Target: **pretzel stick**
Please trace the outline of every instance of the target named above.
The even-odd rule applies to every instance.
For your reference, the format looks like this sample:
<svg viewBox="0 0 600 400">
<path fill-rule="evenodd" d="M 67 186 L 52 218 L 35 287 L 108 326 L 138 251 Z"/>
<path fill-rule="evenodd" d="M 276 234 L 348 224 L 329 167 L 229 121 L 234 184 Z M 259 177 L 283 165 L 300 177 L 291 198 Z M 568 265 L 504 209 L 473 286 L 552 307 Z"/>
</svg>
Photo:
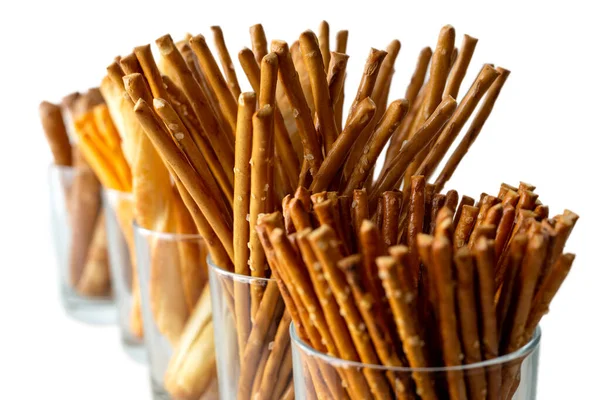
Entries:
<svg viewBox="0 0 600 400">
<path fill-rule="evenodd" d="M 343 113 L 344 98 L 345 96 L 344 92 L 345 74 L 342 78 L 341 86 L 339 96 L 334 104 L 334 112 L 336 124 L 338 131 L 341 131 L 343 127 L 342 125 Z M 348 30 L 342 30 L 337 33 L 336 38 L 336 47 L 335 52 L 345 54 L 346 52 L 348 36 Z"/>
<path fill-rule="evenodd" d="M 353 116 L 348 122 L 341 133 L 337 138 L 318 171 L 311 185 L 311 190 L 318 192 L 327 189 L 342 166 L 344 160 L 350 151 L 356 139 L 372 119 L 375 112 L 375 104 L 370 98 L 366 98 L 358 105 Z"/>
<path fill-rule="evenodd" d="M 199 121 L 203 130 L 206 134 L 225 172 L 233 171 L 234 161 L 234 153 L 229 141 L 223 139 L 217 120 L 212 112 L 207 99 L 200 86 L 193 76 L 186 64 L 181 54 L 177 49 L 170 36 L 166 35 L 156 40 L 159 49 L 162 56 L 166 61 L 168 65 L 174 69 L 181 84 L 181 88 L 190 101 L 191 106 Z"/>
<path fill-rule="evenodd" d="M 360 240 L 360 231 L 363 221 L 369 219 L 368 201 L 366 189 L 361 189 L 353 191 L 353 198 L 351 206 L 352 222 L 352 227 L 354 231 L 354 236 L 356 239 L 356 246 L 359 250 L 362 248 Z"/>
<path fill-rule="evenodd" d="M 263 26 L 260 24 L 256 24 L 249 28 L 252 45 L 252 51 L 256 58 L 256 63 L 260 64 L 263 58 L 268 52 L 268 46 L 266 37 Z"/>
<path fill-rule="evenodd" d="M 382 238 L 387 247 L 389 247 L 395 244 L 398 236 L 398 221 L 400 213 L 402 209 L 402 204 L 403 198 L 401 192 L 383 192 L 383 211 Z"/>
<path fill-rule="evenodd" d="M 547 269 L 554 264 L 564 249 L 565 244 L 579 217 L 578 215 L 568 210 L 565 210 L 564 214 L 558 217 L 555 228 L 556 236 L 549 250 L 549 253 L 545 264 L 540 275 L 540 279 L 544 279 L 547 273 Z"/>
<path fill-rule="evenodd" d="M 479 210 L 472 232 L 475 233 L 481 224 L 483 224 L 486 217 L 490 208 L 494 206 L 499 200 L 495 197 L 482 193 L 482 200 L 478 203 Z M 473 247 L 477 238 L 476 235 L 472 234 L 468 242 L 469 248 Z"/>
<path fill-rule="evenodd" d="M 334 298 L 340 308 L 339 314 L 343 315 L 343 320 L 337 320 L 348 327 L 351 339 L 356 347 L 360 361 L 370 364 L 378 364 L 379 360 L 376 355 L 365 325 L 353 300 L 349 295 L 349 289 L 342 273 L 337 267 L 337 262 L 342 258 L 333 229 L 325 224 L 311 233 L 308 238 L 315 253 L 324 271 L 324 275 L 333 293 Z M 364 373 L 372 393 L 376 399 L 383 399 L 390 398 L 389 387 L 381 371 L 367 368 Z"/>
<path fill-rule="evenodd" d="M 279 78 L 282 84 L 287 97 L 294 111 L 296 124 L 301 138 L 304 150 L 304 159 L 308 164 L 310 168 L 310 172 L 313 177 L 316 174 L 321 164 L 323 159 L 316 132 L 312 120 L 312 113 L 303 94 L 301 85 L 294 67 L 288 47 L 286 43 L 282 41 L 273 41 L 271 45 L 271 50 L 277 54 L 279 61 Z"/>
<path fill-rule="evenodd" d="M 330 61 L 330 32 L 329 25 L 327 21 L 323 20 L 319 25 L 318 38 L 318 43 L 323 62 L 325 72 L 329 69 Z"/>
<path fill-rule="evenodd" d="M 373 189 L 369 197 L 371 203 L 384 192 L 397 188 L 407 168 L 410 163 L 436 135 L 450 116 L 456 107 L 455 99 L 447 98 L 442 102 L 431 116 L 423 125 L 403 147 L 390 163 L 388 169 L 383 172 L 377 184 Z"/>
<path fill-rule="evenodd" d="M 446 196 L 438 193 L 434 193 L 431 203 L 431 209 L 429 219 L 429 226 L 425 225 L 424 228 L 428 233 L 432 234 L 435 232 L 438 213 L 443 209 L 446 200 Z"/>
<path fill-rule="evenodd" d="M 418 282 L 420 264 L 417 243 L 417 235 L 423 231 L 424 215 L 425 211 L 424 206 L 424 191 L 425 181 L 423 176 L 414 176 L 411 180 L 411 192 L 408 207 L 408 213 L 407 244 L 409 251 L 408 259 L 410 271 L 412 272 L 413 278 L 413 284 L 416 286 Z"/>
<path fill-rule="evenodd" d="M 378 274 L 381 280 L 394 316 L 396 326 L 402 339 L 403 348 L 412 368 L 425 367 L 429 365 L 421 324 L 412 304 L 415 295 L 412 278 L 412 273 L 406 259 L 408 249 L 404 248 L 404 253 L 397 258 L 386 256 L 377 258 Z M 420 398 L 424 400 L 437 400 L 433 381 L 430 374 L 420 372 L 417 370 L 412 373 Z"/>
<path fill-rule="evenodd" d="M 392 134 L 396 129 L 405 115 L 409 104 L 404 100 L 398 100 L 391 103 L 372 135 L 367 141 L 361 155 L 353 166 L 352 172 L 350 176 L 343 192 L 344 195 L 350 195 L 354 189 L 361 187 L 364 183 L 375 164 L 377 158 Z M 348 160 L 349 164 L 351 162 L 352 152 Z"/>
<path fill-rule="evenodd" d="M 428 177 L 432 174 L 450 147 L 464 125 L 485 93 L 499 74 L 491 65 L 486 64 L 473 84 L 465 96 L 461 101 L 456 111 L 450 119 L 440 134 L 430 152 L 419 167 L 416 174 Z"/>
<path fill-rule="evenodd" d="M 222 30 L 219 26 L 212 26 L 211 29 L 213 33 L 215 43 L 220 61 L 222 67 L 230 90 L 235 100 L 238 99 L 241 93 L 234 66 L 231 57 L 227 48 Z"/>
<path fill-rule="evenodd" d="M 336 117 L 335 112 L 337 104 L 341 101 L 343 104 L 343 91 L 346 73 L 346 69 L 349 57 L 348 55 L 336 52 L 331 52 L 331 57 L 327 76 L 327 80 L 329 91 L 329 95 L 331 100 L 331 104 L 334 109 L 334 120 Z M 342 132 L 342 126 L 341 128 L 336 118 L 336 128 L 338 132 Z"/>
<path fill-rule="evenodd" d="M 213 228 L 219 239 L 225 248 L 230 258 L 233 259 L 232 236 L 231 230 L 227 224 L 225 215 L 220 212 L 216 203 L 209 193 L 205 183 L 201 179 L 197 172 L 188 164 L 183 153 L 177 147 L 167 136 L 154 115 L 152 110 L 144 100 L 140 98 L 137 102 L 134 111 L 148 136 L 156 148 L 160 151 L 164 158 L 173 169 L 182 182 L 188 190 L 191 196 L 200 208 L 202 212 Z"/>
<path fill-rule="evenodd" d="M 481 238 L 475 243 L 474 250 L 478 277 L 479 297 L 479 302 L 481 310 L 482 330 L 481 335 L 483 347 L 482 350 L 484 360 L 491 360 L 499 356 L 499 341 L 497 327 L 496 313 L 494 302 L 495 289 L 494 284 L 494 271 L 495 263 L 494 246 L 494 241 Z M 487 387 L 488 397 L 494 399 L 498 399 L 501 382 L 501 370 L 496 368 L 488 368 L 487 373 L 488 384 Z"/>
<path fill-rule="evenodd" d="M 445 89 L 444 90 L 444 95 L 448 95 L 457 98 L 461 84 L 465 76 L 476 46 L 478 39 L 477 39 L 465 34 L 461 46 L 461 48 L 453 64 L 453 66 L 449 74 Z"/>
<path fill-rule="evenodd" d="M 42 102 L 39 107 L 40 120 L 50 148 L 56 165 L 68 166 L 72 165 L 72 156 L 71 147 L 65 125 L 64 124 L 60 106 L 47 102 Z"/>
<path fill-rule="evenodd" d="M 278 369 L 282 364 L 285 355 L 284 350 L 292 351 L 289 348 L 290 339 L 288 331 L 291 320 L 290 314 L 288 312 L 284 312 L 284 314 L 278 325 L 277 332 L 274 339 L 272 349 L 270 343 L 267 353 L 269 354 L 266 363 L 262 377 L 260 381 L 259 390 L 257 394 L 252 398 L 263 399 L 270 399 L 275 388 L 273 383 L 278 375 Z"/>
<path fill-rule="evenodd" d="M 432 246 L 433 276 L 438 297 L 440 325 L 442 340 L 442 344 L 445 366 L 454 366 L 462 364 L 462 359 L 461 346 L 458 334 L 457 318 L 455 312 L 455 300 L 454 287 L 452 275 L 452 266 L 451 245 L 446 237 L 439 237 L 434 239 Z M 450 398 L 454 400 L 463 399 L 466 397 L 466 390 L 463 378 L 463 374 L 461 370 L 448 370 L 447 375 Z"/>
<path fill-rule="evenodd" d="M 301 34 L 299 42 L 303 57 L 304 63 L 307 67 L 318 120 L 319 131 L 322 137 L 326 155 L 328 154 L 332 146 L 338 135 L 338 133 L 334 118 L 333 105 L 329 93 L 327 79 L 325 71 L 329 64 L 329 52 L 326 57 L 321 55 L 319 48 L 320 44 L 315 34 L 309 30 Z M 328 63 L 324 64 L 326 58 Z"/>
<path fill-rule="evenodd" d="M 455 250 L 467 245 L 476 222 L 476 219 L 479 212 L 479 208 L 465 204 L 462 208 L 462 210 L 454 231 L 454 238 L 453 242 Z"/>
<path fill-rule="evenodd" d="M 469 196 L 463 195 L 460 200 L 460 202 L 456 210 L 453 222 L 453 230 L 456 231 L 462 212 L 463 208 L 465 205 L 472 206 L 475 204 L 475 200 Z"/>
<path fill-rule="evenodd" d="M 334 202 L 330 199 L 313 206 L 313 210 L 321 227 L 322 226 L 327 225 L 333 229 L 339 245 L 340 251 L 344 254 L 349 254 L 349 244 L 343 241 L 344 235 L 343 233 L 338 210 L 334 206 Z"/>
<path fill-rule="evenodd" d="M 569 272 L 575 258 L 575 254 L 567 253 L 559 256 L 552 266 L 548 274 L 541 284 L 533 300 L 530 313 L 528 317 L 524 332 L 524 342 L 531 338 L 542 317 L 549 311 L 549 306 Z"/>
<path fill-rule="evenodd" d="M 457 287 L 457 301 L 458 309 L 462 311 L 458 315 L 460 323 L 460 329 L 462 345 L 465 355 L 465 364 L 474 364 L 482 361 L 480 340 L 479 339 L 476 296 L 474 291 L 475 273 L 474 261 L 468 248 L 464 247 L 455 252 L 454 261 L 456 265 Z M 470 395 L 468 397 L 474 400 L 482 399 L 486 399 L 487 388 L 486 381 L 483 377 L 481 371 L 467 374 L 467 379 Z"/>
<path fill-rule="evenodd" d="M 143 74 L 143 71 L 137 57 L 133 52 L 127 55 L 120 58 L 119 63 L 126 75 L 137 73 Z"/>
<path fill-rule="evenodd" d="M 442 169 L 435 182 L 436 187 L 438 191 L 442 189 L 447 182 L 451 177 L 459 164 L 467 153 L 470 148 L 477 138 L 487 120 L 490 115 L 503 86 L 511 71 L 498 67 L 499 76 L 491 86 L 480 108 L 477 112 L 468 130 Z"/>
</svg>

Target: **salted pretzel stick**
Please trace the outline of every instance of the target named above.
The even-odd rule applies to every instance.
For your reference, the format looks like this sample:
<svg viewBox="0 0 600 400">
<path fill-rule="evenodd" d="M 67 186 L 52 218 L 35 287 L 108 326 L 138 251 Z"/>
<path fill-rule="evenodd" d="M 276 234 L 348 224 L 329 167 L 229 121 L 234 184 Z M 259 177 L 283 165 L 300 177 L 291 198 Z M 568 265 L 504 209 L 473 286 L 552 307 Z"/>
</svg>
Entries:
<svg viewBox="0 0 600 400">
<path fill-rule="evenodd" d="M 201 179 L 197 172 L 189 165 L 183 153 L 179 150 L 174 142 L 165 133 L 159 122 L 155 118 L 152 110 L 146 102 L 141 98 L 137 101 L 134 111 L 149 138 L 157 149 L 159 149 L 165 160 L 173 169 L 182 182 L 188 190 L 191 196 L 201 209 L 202 213 L 207 219 L 225 248 L 230 258 L 233 260 L 232 233 L 226 221 L 226 217 L 220 212 L 218 207 L 208 190 L 206 185 Z"/>
<path fill-rule="evenodd" d="M 224 116 L 231 130 L 229 133 L 233 136 L 234 133 L 237 114 L 237 106 L 236 101 L 231 92 L 206 42 L 205 38 L 201 34 L 191 38 L 189 42 L 191 47 L 195 54 L 199 62 L 203 72 L 214 91 Z"/>
<path fill-rule="evenodd" d="M 275 388 L 273 383 L 278 375 L 278 370 L 282 363 L 285 356 L 284 350 L 292 351 L 289 348 L 290 339 L 289 332 L 289 326 L 291 322 L 291 318 L 289 312 L 285 312 L 279 323 L 273 343 L 272 350 L 270 344 L 267 353 L 270 351 L 266 363 L 259 388 L 260 388 L 255 398 L 264 399 L 270 399 Z"/>
<path fill-rule="evenodd" d="M 549 306 L 554 297 L 570 271 L 572 264 L 575 258 L 575 254 L 567 253 L 559 256 L 552 266 L 548 274 L 540 286 L 533 300 L 530 313 L 528 317 L 523 336 L 523 344 L 531 338 L 542 317 L 549 311 Z"/>
<path fill-rule="evenodd" d="M 429 226 L 425 226 L 424 228 L 428 233 L 432 234 L 435 232 L 438 213 L 442 210 L 446 201 L 446 196 L 438 193 L 435 193 L 432 198 L 430 215 L 429 220 Z"/>
<path fill-rule="evenodd" d="M 318 43 L 320 51 L 323 61 L 324 69 L 326 72 L 329 68 L 330 60 L 330 32 L 329 25 L 327 21 L 323 20 L 319 25 L 318 36 Z"/>
<path fill-rule="evenodd" d="M 398 187 L 404 175 L 409 164 L 437 134 L 448 119 L 456 107 L 456 100 L 446 97 L 431 116 L 403 147 L 390 163 L 388 169 L 383 172 L 381 177 L 371 193 L 370 196 L 370 204 L 385 191 L 392 190 Z"/>
<path fill-rule="evenodd" d="M 342 253 L 346 255 L 349 254 L 349 244 L 343 241 L 344 237 L 341 224 L 339 217 L 339 210 L 334 205 L 334 200 L 329 199 L 313 206 L 313 210 L 316 216 L 320 226 L 327 225 L 333 229 Z"/>
<path fill-rule="evenodd" d="M 327 65 L 324 64 L 324 55 L 322 56 L 319 47 L 320 43 L 315 34 L 311 31 L 305 31 L 300 36 L 299 41 L 304 63 L 308 71 L 316 112 L 318 119 L 319 131 L 321 135 L 325 150 L 325 156 L 329 152 L 338 135 L 338 133 L 334 118 L 334 113 L 328 87 L 327 78 L 325 71 L 329 63 L 329 53 L 327 53 Z"/>
<path fill-rule="evenodd" d="M 398 258 L 403 261 L 387 256 L 377 258 L 378 274 L 381 280 L 394 316 L 397 328 L 402 339 L 403 347 L 412 368 L 417 368 L 429 366 L 423 334 L 423 328 L 412 304 L 416 295 L 413 285 L 411 272 L 406 259 L 407 250 L 404 246 L 404 255 Z M 433 381 L 430 374 L 414 371 L 412 375 L 420 398 L 424 400 L 436 400 L 437 398 Z"/>
<path fill-rule="evenodd" d="M 176 47 L 170 35 L 166 35 L 156 40 L 159 49 L 162 56 L 170 67 L 175 71 L 180 82 L 183 91 L 190 101 L 191 106 L 199 121 L 203 130 L 206 134 L 222 166 L 224 171 L 233 171 L 234 161 L 234 153 L 229 141 L 222 138 L 223 134 L 215 117 L 211 110 L 208 100 L 198 83 L 193 76 L 181 54 Z"/>
<path fill-rule="evenodd" d="M 493 196 L 482 193 L 482 200 L 478 203 L 479 210 L 472 232 L 476 232 L 479 226 L 484 223 L 485 218 L 487 215 L 489 210 L 500 200 Z M 474 246 L 476 238 L 475 235 L 471 235 L 468 244 L 471 249 Z"/>
<path fill-rule="evenodd" d="M 547 263 L 552 266 L 562 252 L 567 241 L 579 217 L 578 215 L 566 209 L 562 216 L 558 217 L 555 227 L 556 233 L 556 237 L 552 244 L 548 257 Z"/>
<path fill-rule="evenodd" d="M 469 196 L 463 195 L 461 198 L 460 202 L 456 210 L 453 222 L 453 230 L 456 231 L 457 226 L 461 216 L 463 208 L 466 205 L 472 206 L 475 204 L 475 200 Z"/>
<path fill-rule="evenodd" d="M 396 244 L 398 233 L 399 218 L 402 208 L 403 197 L 401 192 L 383 192 L 383 211 L 382 238 L 387 247 L 389 247 Z"/>
<path fill-rule="evenodd" d="M 39 109 L 40 118 L 42 126 L 56 165 L 68 166 L 72 165 L 72 156 L 71 147 L 65 125 L 63 119 L 60 106 L 45 101 L 40 104 Z"/>
<path fill-rule="evenodd" d="M 479 337 L 478 325 L 476 296 L 474 288 L 475 278 L 474 279 L 475 270 L 473 258 L 468 248 L 464 247 L 455 252 L 454 261 L 456 265 L 457 287 L 457 305 L 460 312 L 458 315 L 460 323 L 460 328 L 462 347 L 465 355 L 464 364 L 474 364 L 482 361 L 481 344 Z M 487 384 L 480 371 L 476 371 L 467 375 L 467 379 L 470 396 L 471 399 L 486 399 Z"/>
<path fill-rule="evenodd" d="M 273 41 L 271 45 L 271 50 L 277 54 L 279 61 L 279 77 L 290 104 L 294 110 L 295 120 L 302 142 L 304 150 L 304 157 L 310 168 L 310 172 L 313 177 L 316 174 L 323 160 L 323 159 L 316 132 L 312 119 L 312 113 L 304 96 L 302 90 L 287 44 L 282 41 Z"/>
<path fill-rule="evenodd" d="M 337 138 L 314 178 L 310 188 L 315 192 L 326 190 L 330 185 L 341 168 L 356 139 L 372 119 L 375 113 L 375 103 L 369 98 L 365 98 L 357 107 L 353 116 L 348 122 L 341 133 Z"/>
<path fill-rule="evenodd" d="M 219 26 L 212 26 L 211 29 L 213 33 L 215 43 L 220 61 L 222 67 L 230 90 L 235 100 L 238 99 L 241 93 L 234 66 L 231 57 L 227 48 L 222 30 Z"/>
<path fill-rule="evenodd" d="M 260 63 L 262 59 L 268 52 L 268 45 L 264 29 L 261 24 L 256 24 L 249 28 L 252 46 L 252 51 L 255 55 L 257 64 L 261 64 Z"/>
<path fill-rule="evenodd" d="M 515 208 L 510 205 L 505 205 L 502 210 L 502 215 L 497 225 L 498 227 L 495 239 L 495 245 L 496 263 L 498 263 L 507 243 L 512 231 L 515 219 Z"/>
<path fill-rule="evenodd" d="M 454 215 L 456 212 L 459 201 L 459 196 L 457 191 L 455 190 L 449 190 L 446 194 L 446 200 L 444 206 L 450 209 Z"/>
<path fill-rule="evenodd" d="M 324 275 L 333 293 L 335 300 L 340 308 L 340 313 L 343 317 L 342 323 L 348 327 L 351 339 L 355 346 L 360 360 L 365 363 L 372 364 L 378 364 L 379 362 L 362 318 L 352 297 L 348 295 L 349 288 L 343 274 L 337 267 L 337 262 L 342 259 L 335 233 L 331 227 L 324 225 L 310 233 L 308 240 L 324 271 Z M 376 399 L 390 399 L 390 389 L 384 376 L 380 371 L 372 369 L 366 369 L 364 373 L 372 393 Z"/>
<path fill-rule="evenodd" d="M 407 246 L 409 250 L 408 260 L 410 270 L 413 276 L 413 284 L 416 286 L 418 282 L 420 264 L 417 243 L 417 235 L 423 231 L 424 215 L 425 211 L 424 206 L 424 197 L 425 181 L 423 176 L 413 176 L 411 180 L 411 185 L 410 198 L 408 208 Z"/>
<path fill-rule="evenodd" d="M 295 198 L 290 200 L 289 207 L 290 216 L 293 222 L 296 231 L 300 231 L 308 228 L 312 229 L 312 225 L 310 217 L 303 204 L 299 199 Z"/>
<path fill-rule="evenodd" d="M 344 99 L 345 95 L 344 90 L 345 74 L 342 78 L 341 86 L 339 94 L 334 105 L 334 110 L 336 125 L 339 131 L 341 131 L 343 127 L 342 124 Z M 343 30 L 337 32 L 336 39 L 336 45 L 335 52 L 345 54 L 346 52 L 348 36 L 348 30 Z"/>
<path fill-rule="evenodd" d="M 373 91 L 382 62 L 387 54 L 385 51 L 372 48 L 367 59 L 355 98 L 352 103 L 346 120 L 346 125 L 354 113 L 359 103 L 364 99 L 371 96 Z M 364 147 L 370 136 L 370 132 L 365 131 L 358 136 L 350 154 L 344 172 L 344 176 L 349 176 L 353 167 L 362 154 Z"/>
<path fill-rule="evenodd" d="M 392 134 L 396 129 L 405 115 L 408 108 L 408 103 L 404 100 L 398 100 L 391 103 L 371 136 L 366 142 L 364 149 L 361 150 L 361 154 L 354 165 L 343 193 L 345 195 L 350 195 L 354 189 L 361 187 L 365 182 L 370 172 L 374 167 L 377 159 L 382 150 Z M 348 160 L 349 164 L 351 162 L 352 152 Z"/>
<path fill-rule="evenodd" d="M 309 76 L 305 65 L 300 47 L 300 44 L 298 40 L 295 40 L 291 45 L 289 50 L 292 58 L 293 63 L 297 72 L 298 76 L 303 93 L 314 118 L 314 101 L 312 95 L 312 93 Z"/>
<path fill-rule="evenodd" d="M 457 167 L 479 135 L 484 125 L 491 113 L 502 88 L 511 71 L 499 67 L 495 69 L 500 73 L 498 77 L 491 86 L 480 108 L 477 112 L 468 130 L 436 179 L 435 184 L 438 191 L 441 190 L 453 174 Z"/>
<path fill-rule="evenodd" d="M 462 364 L 461 354 L 462 356 L 460 341 L 458 335 L 458 330 L 455 304 L 456 304 L 452 274 L 452 249 L 449 240 L 445 237 L 439 237 L 434 239 L 432 246 L 433 275 L 439 304 L 439 314 L 444 360 L 446 366 L 456 366 Z M 447 371 L 450 399 L 457 400 L 466 398 L 466 389 L 462 371 L 458 370 Z"/>
<path fill-rule="evenodd" d="M 477 39 L 465 34 L 462 42 L 460 51 L 449 74 L 446 86 L 444 90 L 444 95 L 448 95 L 457 98 L 461 84 L 466 74 L 478 40 Z"/>
<path fill-rule="evenodd" d="M 510 353 L 517 350 L 524 342 L 524 331 L 527 319 L 531 311 L 531 307 L 533 300 L 534 292 L 540 270 L 543 263 L 547 246 L 547 242 L 541 234 L 536 234 L 529 240 L 522 266 L 519 271 L 518 282 L 519 291 L 516 300 L 514 312 L 507 324 L 510 332 L 504 345 L 504 353 Z"/>
<path fill-rule="evenodd" d="M 450 119 L 440 134 L 431 150 L 417 170 L 417 174 L 421 174 L 429 177 L 434 171 L 450 147 L 462 128 L 469 118 L 482 97 L 499 74 L 491 65 L 486 64 L 473 84 L 465 96 L 461 101 L 456 111 Z"/>
<path fill-rule="evenodd" d="M 327 80 L 329 91 L 329 95 L 331 100 L 331 104 L 334 108 L 334 115 L 335 113 L 335 107 L 338 103 L 342 95 L 345 80 L 347 63 L 348 63 L 349 56 L 343 53 L 332 52 L 327 75 Z M 336 120 L 336 127 L 338 132 L 342 130 Z"/>
<path fill-rule="evenodd" d="M 137 73 L 143 74 L 143 71 L 139 62 L 136 55 L 133 52 L 129 54 L 120 58 L 119 63 L 126 75 Z"/>
<path fill-rule="evenodd" d="M 464 246 L 467 246 L 472 232 L 475 225 L 477 216 L 479 212 L 479 208 L 465 204 L 462 208 L 462 210 L 454 231 L 454 239 L 453 241 L 455 251 Z"/>
<path fill-rule="evenodd" d="M 152 55 L 150 44 L 134 48 L 134 53 L 139 63 L 154 98 L 162 98 L 168 100 L 169 98 L 167 93 L 159 70 Z"/>
<path fill-rule="evenodd" d="M 477 277 L 479 292 L 479 304 L 481 316 L 481 334 L 482 352 L 484 360 L 490 360 L 499 356 L 499 337 L 497 329 L 496 311 L 494 301 L 495 290 L 494 279 L 495 258 L 494 249 L 494 241 L 481 238 L 476 243 L 474 247 L 474 252 L 476 260 Z M 486 371 L 488 381 L 487 390 L 489 398 L 496 399 L 498 398 L 501 382 L 500 369 L 490 368 Z"/>
<path fill-rule="evenodd" d="M 360 231 L 363 221 L 369 219 L 368 199 L 366 189 L 362 188 L 364 189 L 356 190 L 353 193 L 351 208 L 352 220 L 352 225 L 354 232 L 354 236 L 357 242 L 355 246 L 359 249 L 361 248 L 360 237 Z"/>
</svg>

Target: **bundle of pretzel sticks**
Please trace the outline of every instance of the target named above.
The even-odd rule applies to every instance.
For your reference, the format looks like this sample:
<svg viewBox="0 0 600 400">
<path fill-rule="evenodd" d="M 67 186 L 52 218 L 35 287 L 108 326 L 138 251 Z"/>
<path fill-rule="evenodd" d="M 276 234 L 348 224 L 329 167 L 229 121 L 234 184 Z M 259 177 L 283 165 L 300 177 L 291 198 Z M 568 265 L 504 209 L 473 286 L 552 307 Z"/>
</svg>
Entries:
<svg viewBox="0 0 600 400">
<path fill-rule="evenodd" d="M 98 129 L 99 135 L 112 134 L 110 116 L 97 110 L 103 101 L 97 89 L 93 89 L 83 94 L 75 93 L 65 98 L 62 105 L 42 102 L 39 108 L 42 126 L 52 153 L 54 165 L 58 167 L 72 168 L 72 178 L 63 170 L 58 178 L 63 180 L 52 183 L 62 186 L 71 231 L 68 273 L 70 287 L 78 294 L 92 298 L 109 296 L 111 292 L 111 282 L 106 245 L 106 235 L 104 217 L 100 204 L 100 183 L 93 169 L 89 165 L 85 147 L 72 145 L 68 133 L 78 132 L 84 123 L 87 129 Z"/>
<path fill-rule="evenodd" d="M 370 215 L 365 189 L 354 191 L 351 204 L 334 192 L 309 193 L 302 188 L 283 202 L 283 211 L 261 216 L 258 227 L 274 275 L 300 338 L 318 351 L 331 356 L 372 365 L 419 368 L 466 365 L 493 359 L 517 350 L 531 339 L 537 326 L 570 269 L 575 255 L 563 253 L 564 246 L 578 218 L 576 214 L 568 210 L 552 218 L 548 218 L 548 207 L 539 202 L 533 186 L 523 183 L 517 188 L 503 184 L 497 196 L 482 194 L 478 202 L 466 195 L 459 201 L 458 192 L 436 193 L 433 185 L 425 184 L 424 176 L 412 176 L 409 202 L 403 204 L 401 192 L 385 192 L 382 196 L 383 207 Z M 417 370 L 410 376 L 405 372 L 386 372 L 372 368 L 339 368 L 339 377 L 316 359 L 307 361 L 309 371 L 306 375 L 309 398 L 404 399 L 511 399 L 519 383 L 519 364 L 464 374 L 457 370 L 436 374 Z M 406 207 L 409 217 L 403 223 L 398 217 Z"/>
</svg>

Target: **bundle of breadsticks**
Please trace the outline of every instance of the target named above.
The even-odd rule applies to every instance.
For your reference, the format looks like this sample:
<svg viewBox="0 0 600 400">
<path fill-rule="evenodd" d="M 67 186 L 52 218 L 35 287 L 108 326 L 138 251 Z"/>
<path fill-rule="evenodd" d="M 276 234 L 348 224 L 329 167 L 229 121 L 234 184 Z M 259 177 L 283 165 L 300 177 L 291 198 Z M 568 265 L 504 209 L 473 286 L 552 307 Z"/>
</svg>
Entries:
<svg viewBox="0 0 600 400">
<path fill-rule="evenodd" d="M 523 183 L 517 188 L 503 184 L 497 196 L 482 194 L 478 202 L 466 195 L 459 201 L 458 192 L 436 193 L 434 185 L 426 184 L 423 176 L 412 176 L 409 200 L 405 204 L 399 191 L 384 192 L 377 212 L 369 214 L 368 197 L 365 189 L 353 191 L 351 200 L 334 192 L 309 193 L 301 189 L 284 201 L 283 211 L 261 216 L 258 225 L 270 265 L 282 292 L 290 293 L 284 299 L 300 338 L 318 351 L 331 356 L 372 365 L 419 368 L 466 365 L 493 359 L 517 350 L 531 339 L 537 326 L 570 269 L 575 255 L 563 253 L 564 246 L 578 218 L 571 210 L 549 219 L 548 207 L 540 202 L 533 186 Z M 340 368 L 332 375 L 331 366 L 306 356 L 308 398 L 331 399 L 345 398 L 358 399 L 511 399 L 519 383 L 519 359 L 508 366 L 462 372 L 455 369 L 443 374 L 416 370 L 411 374 L 371 368 Z M 407 219 L 398 219 L 405 208 Z"/>
<path fill-rule="evenodd" d="M 68 285 L 79 295 L 90 297 L 103 297 L 111 295 L 111 282 L 106 245 L 106 235 L 104 217 L 100 202 L 100 183 L 89 163 L 84 146 L 72 145 L 68 131 L 73 132 L 79 129 L 77 125 L 67 121 L 97 121 L 102 127 L 106 127 L 106 115 L 92 111 L 103 102 L 97 89 L 93 89 L 83 94 L 75 93 L 65 98 L 62 105 L 42 102 L 39 108 L 42 125 L 53 156 L 54 166 L 66 168 L 61 172 L 57 171 L 60 176 L 54 178 L 62 180 L 54 183 L 62 186 L 71 232 L 69 254 L 69 263 L 67 275 L 69 279 Z M 107 133 L 108 129 L 101 132 Z"/>
</svg>

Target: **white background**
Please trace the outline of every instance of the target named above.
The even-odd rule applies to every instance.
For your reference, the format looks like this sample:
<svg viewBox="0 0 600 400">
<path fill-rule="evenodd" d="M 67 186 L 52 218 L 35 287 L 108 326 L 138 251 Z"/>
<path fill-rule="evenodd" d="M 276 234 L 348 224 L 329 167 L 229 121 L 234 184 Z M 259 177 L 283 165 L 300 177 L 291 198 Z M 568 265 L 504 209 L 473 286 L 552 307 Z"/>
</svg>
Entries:
<svg viewBox="0 0 600 400">
<path fill-rule="evenodd" d="M 582 215 L 567 248 L 578 254 L 572 274 L 554 302 L 551 313 L 544 322 L 538 399 L 598 399 L 598 297 L 600 274 L 598 251 L 598 150 L 599 79 L 597 14 L 587 2 L 563 1 L 557 7 L 548 2 L 501 2 L 471 3 L 447 2 L 441 5 L 394 2 L 388 4 L 371 0 L 355 5 L 335 5 L 327 1 L 265 4 L 254 0 L 238 6 L 230 2 L 120 1 L 76 2 L 56 1 L 2 1 L 0 7 L 0 122 L 0 361 L 0 399 L 149 399 L 147 370 L 122 354 L 117 329 L 85 326 L 66 317 L 58 305 L 55 268 L 48 227 L 46 167 L 50 157 L 37 120 L 37 104 L 44 99 L 58 101 L 64 94 L 98 84 L 113 57 L 170 32 L 177 39 L 186 32 L 210 34 L 209 25 L 221 24 L 230 50 L 235 55 L 242 46 L 249 46 L 248 26 L 262 21 L 269 38 L 295 39 L 306 28 L 316 29 L 321 19 L 327 19 L 334 30 L 350 29 L 348 94 L 356 86 L 369 46 L 383 48 L 395 37 L 403 42 L 391 98 L 401 98 L 421 46 L 434 46 L 440 26 L 450 23 L 457 29 L 457 44 L 465 32 L 480 39 L 465 86 L 469 84 L 481 64 L 488 61 L 513 71 L 482 134 L 448 186 L 476 196 L 482 191 L 494 192 L 502 181 L 516 184 L 521 180 L 536 184 L 542 199 L 556 213 L 567 207 Z"/>
</svg>

